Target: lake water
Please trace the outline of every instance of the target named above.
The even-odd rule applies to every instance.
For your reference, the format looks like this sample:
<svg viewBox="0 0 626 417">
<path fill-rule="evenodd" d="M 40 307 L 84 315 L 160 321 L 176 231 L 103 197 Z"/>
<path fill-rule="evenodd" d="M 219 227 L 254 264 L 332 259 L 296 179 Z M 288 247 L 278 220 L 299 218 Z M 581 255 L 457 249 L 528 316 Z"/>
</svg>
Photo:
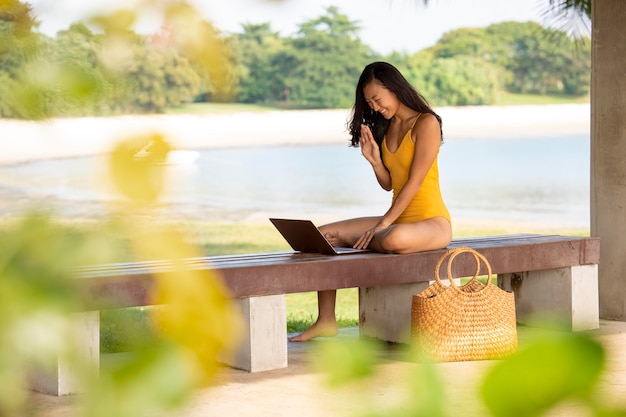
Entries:
<svg viewBox="0 0 626 417">
<path fill-rule="evenodd" d="M 330 145 L 218 149 L 181 153 L 181 162 L 170 166 L 170 190 L 164 198 L 162 208 L 168 215 L 188 219 L 201 219 L 213 221 L 262 221 L 273 215 L 311 218 L 318 223 L 356 216 L 382 214 L 389 206 L 391 194 L 380 189 L 369 165 L 357 149 L 340 144 Z M 442 145 L 439 158 L 441 187 L 446 202 L 455 221 L 485 225 L 501 223 L 561 228 L 589 228 L 589 196 L 590 156 L 588 135 L 563 137 L 511 139 L 476 139 L 448 140 Z M 71 159 L 43 161 L 0 167 L 0 215 L 10 215 L 33 205 L 47 208 L 68 216 L 98 216 L 106 214 L 106 202 L 115 198 L 98 179 L 102 177 L 102 157 L 86 157 Z"/>
</svg>

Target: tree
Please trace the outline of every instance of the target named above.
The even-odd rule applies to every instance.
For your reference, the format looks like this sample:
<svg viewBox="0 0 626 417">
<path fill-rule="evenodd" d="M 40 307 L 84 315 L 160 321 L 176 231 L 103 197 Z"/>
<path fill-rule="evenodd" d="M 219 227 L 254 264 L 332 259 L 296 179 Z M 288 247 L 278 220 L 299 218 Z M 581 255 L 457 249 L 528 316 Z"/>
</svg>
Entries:
<svg viewBox="0 0 626 417">
<path fill-rule="evenodd" d="M 506 90 L 517 93 L 546 94 L 586 94 L 589 88 L 590 54 L 588 38 L 580 38 L 578 48 L 575 41 L 562 31 L 543 27 L 536 22 L 504 22 L 491 25 L 485 28 L 459 29 L 446 33 L 430 51 L 436 59 L 458 58 L 464 56 L 484 61 L 499 72 L 497 78 Z"/>
<path fill-rule="evenodd" d="M 502 39 L 510 48 L 510 57 L 505 67 L 509 74 L 507 81 L 507 89 L 513 92 L 543 94 L 549 93 L 586 94 L 589 89 L 590 59 L 590 46 L 588 38 L 582 38 L 577 42 L 562 31 L 543 27 L 536 23 L 528 22 L 522 25 L 516 25 L 517 31 L 510 31 L 508 27 L 504 29 L 503 24 L 493 25 L 488 28 L 493 39 Z"/>
<path fill-rule="evenodd" d="M 571 38 L 578 39 L 586 37 L 590 35 L 590 24 L 591 18 L 592 0 L 548 0 L 543 13 L 551 22 L 551 26 L 568 34 Z"/>
<path fill-rule="evenodd" d="M 160 47 L 145 41 L 136 48 L 131 65 L 124 75 L 126 85 L 131 88 L 126 89 L 129 109 L 135 111 L 152 113 L 161 112 L 170 107 L 174 107 L 186 102 L 193 101 L 194 97 L 200 93 L 200 78 L 187 59 L 181 56 L 173 49 Z"/>
<path fill-rule="evenodd" d="M 0 117 L 19 117 L 25 109 L 20 109 L 18 96 L 21 94 L 22 84 L 28 80 L 21 80 L 22 70 L 39 52 L 44 42 L 44 38 L 33 30 L 39 25 L 32 13 L 31 5 L 15 0 L 5 0 L 0 5 L 0 96 L 3 100 L 0 106 Z"/>
<path fill-rule="evenodd" d="M 251 103 L 260 103 L 274 101 L 280 101 L 282 94 L 280 87 L 276 88 L 279 75 L 276 70 L 275 63 L 276 58 L 285 50 L 285 44 L 277 32 L 273 32 L 269 23 L 261 24 L 243 24 L 244 33 L 232 36 L 231 43 L 237 57 L 238 91 L 236 96 L 238 102 Z"/>
<path fill-rule="evenodd" d="M 449 58 L 443 58 L 433 57 L 428 51 L 414 55 L 408 62 L 404 70 L 406 77 L 416 88 L 422 94 L 435 106 L 450 106 L 483 105 L 496 103 L 501 87 L 500 79 L 501 74 L 496 67 L 475 57 L 462 55 Z"/>
<path fill-rule="evenodd" d="M 178 28 L 173 37 L 173 44 L 180 56 L 186 58 L 200 77 L 201 85 L 201 96 L 210 101 L 231 101 L 235 98 L 237 83 L 237 75 L 234 69 L 235 65 L 235 57 L 228 47 L 228 40 L 214 26 L 211 22 L 201 19 L 186 28 Z"/>
<path fill-rule="evenodd" d="M 488 55 L 491 48 L 484 29 L 480 28 L 460 28 L 444 34 L 432 49 L 433 53 L 438 57 L 443 58 L 449 58 L 461 55 L 467 55 L 489 59 Z"/>
<path fill-rule="evenodd" d="M 298 33 L 286 43 L 292 47 L 292 56 L 283 60 L 284 68 L 286 100 L 290 100 L 300 106 L 315 108 L 333 108 L 350 107 L 354 98 L 354 84 L 364 66 L 372 60 L 374 55 L 370 48 L 363 44 L 358 37 L 359 26 L 345 15 L 339 13 L 337 7 L 328 7 L 325 15 L 301 24 Z"/>
<path fill-rule="evenodd" d="M 51 100 L 55 100 L 51 105 L 53 110 L 51 115 L 72 115 L 70 116 L 100 114 L 108 108 L 108 102 L 112 99 L 111 94 L 114 82 L 112 75 L 100 61 L 99 56 L 101 49 L 102 36 L 95 34 L 82 23 L 75 23 L 65 30 L 59 31 L 56 37 L 48 42 L 39 59 L 45 61 L 50 68 L 56 68 L 60 78 L 64 79 L 68 83 L 73 83 L 73 87 L 67 88 L 61 88 L 64 84 L 58 83 Z"/>
<path fill-rule="evenodd" d="M 359 27 L 334 7 L 329 7 L 324 15 L 301 24 L 297 33 L 293 36 L 285 39 L 272 31 L 269 23 L 257 25 L 243 25 L 244 33 L 232 36 L 230 40 L 236 54 L 239 80 L 238 98 L 244 102 L 267 103 L 277 103 L 290 107 L 320 108 L 349 107 L 353 100 L 354 80 L 358 77 L 364 66 L 374 58 L 374 54 L 358 37 Z"/>
</svg>

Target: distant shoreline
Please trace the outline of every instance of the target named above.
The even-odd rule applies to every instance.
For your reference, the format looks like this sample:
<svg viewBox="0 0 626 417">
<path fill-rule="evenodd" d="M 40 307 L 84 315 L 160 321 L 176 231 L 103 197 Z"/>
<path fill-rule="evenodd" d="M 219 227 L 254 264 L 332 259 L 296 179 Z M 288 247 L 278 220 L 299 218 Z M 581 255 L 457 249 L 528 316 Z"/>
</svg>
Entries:
<svg viewBox="0 0 626 417">
<path fill-rule="evenodd" d="M 38 160 L 106 154 L 120 140 L 138 135 L 160 132 L 177 148 L 186 150 L 218 148 L 343 143 L 348 143 L 346 124 L 350 114 L 350 109 L 338 110 L 292 110 L 260 112 L 256 113 L 246 112 L 227 114 L 122 116 L 103 118 L 88 117 L 82 118 L 52 119 L 40 122 L 0 119 L 0 164 L 10 164 Z M 585 103 L 550 105 L 445 107 L 435 109 L 443 119 L 444 140 L 491 138 L 551 137 L 590 134 L 590 105 Z"/>
</svg>

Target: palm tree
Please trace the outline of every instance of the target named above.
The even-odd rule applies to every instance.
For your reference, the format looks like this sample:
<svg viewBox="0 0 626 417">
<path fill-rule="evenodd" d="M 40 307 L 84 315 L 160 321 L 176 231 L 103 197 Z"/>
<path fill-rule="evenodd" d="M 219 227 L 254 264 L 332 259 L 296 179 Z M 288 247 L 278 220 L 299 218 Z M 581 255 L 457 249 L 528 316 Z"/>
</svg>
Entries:
<svg viewBox="0 0 626 417">
<path fill-rule="evenodd" d="M 558 28 L 575 37 L 586 34 L 590 34 L 590 30 L 591 10 L 592 0 L 536 0 L 540 3 L 546 2 L 543 7 L 542 14 L 550 26 L 557 26 Z M 422 0 L 424 5 L 428 5 L 429 0 Z"/>
<path fill-rule="evenodd" d="M 548 0 L 548 3 L 544 6 L 543 15 L 549 25 L 561 30 L 576 38 L 585 35 L 589 36 L 592 33 L 590 29 L 592 0 Z"/>
<path fill-rule="evenodd" d="M 587 18 L 591 18 L 591 6 L 592 0 L 548 0 L 549 4 L 549 7 L 558 13 L 567 14 L 572 12 L 580 16 L 586 16 Z"/>
</svg>

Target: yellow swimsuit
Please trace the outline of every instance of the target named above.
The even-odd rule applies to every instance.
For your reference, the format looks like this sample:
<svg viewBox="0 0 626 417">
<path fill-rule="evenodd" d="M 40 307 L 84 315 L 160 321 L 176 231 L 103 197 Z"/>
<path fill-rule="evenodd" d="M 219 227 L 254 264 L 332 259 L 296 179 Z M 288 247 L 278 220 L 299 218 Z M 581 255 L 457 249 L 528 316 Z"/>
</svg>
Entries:
<svg viewBox="0 0 626 417">
<path fill-rule="evenodd" d="M 451 217 L 442 197 L 439 184 L 438 165 L 438 157 L 436 157 L 425 178 L 422 185 L 407 207 L 394 223 L 409 223 L 416 222 L 440 216 L 451 222 Z M 390 172 L 393 192 L 393 203 L 408 180 L 415 152 L 415 144 L 410 137 L 414 124 L 404 136 L 396 152 L 391 152 L 387 147 L 386 138 L 383 139 L 382 150 L 383 162 Z"/>
</svg>

